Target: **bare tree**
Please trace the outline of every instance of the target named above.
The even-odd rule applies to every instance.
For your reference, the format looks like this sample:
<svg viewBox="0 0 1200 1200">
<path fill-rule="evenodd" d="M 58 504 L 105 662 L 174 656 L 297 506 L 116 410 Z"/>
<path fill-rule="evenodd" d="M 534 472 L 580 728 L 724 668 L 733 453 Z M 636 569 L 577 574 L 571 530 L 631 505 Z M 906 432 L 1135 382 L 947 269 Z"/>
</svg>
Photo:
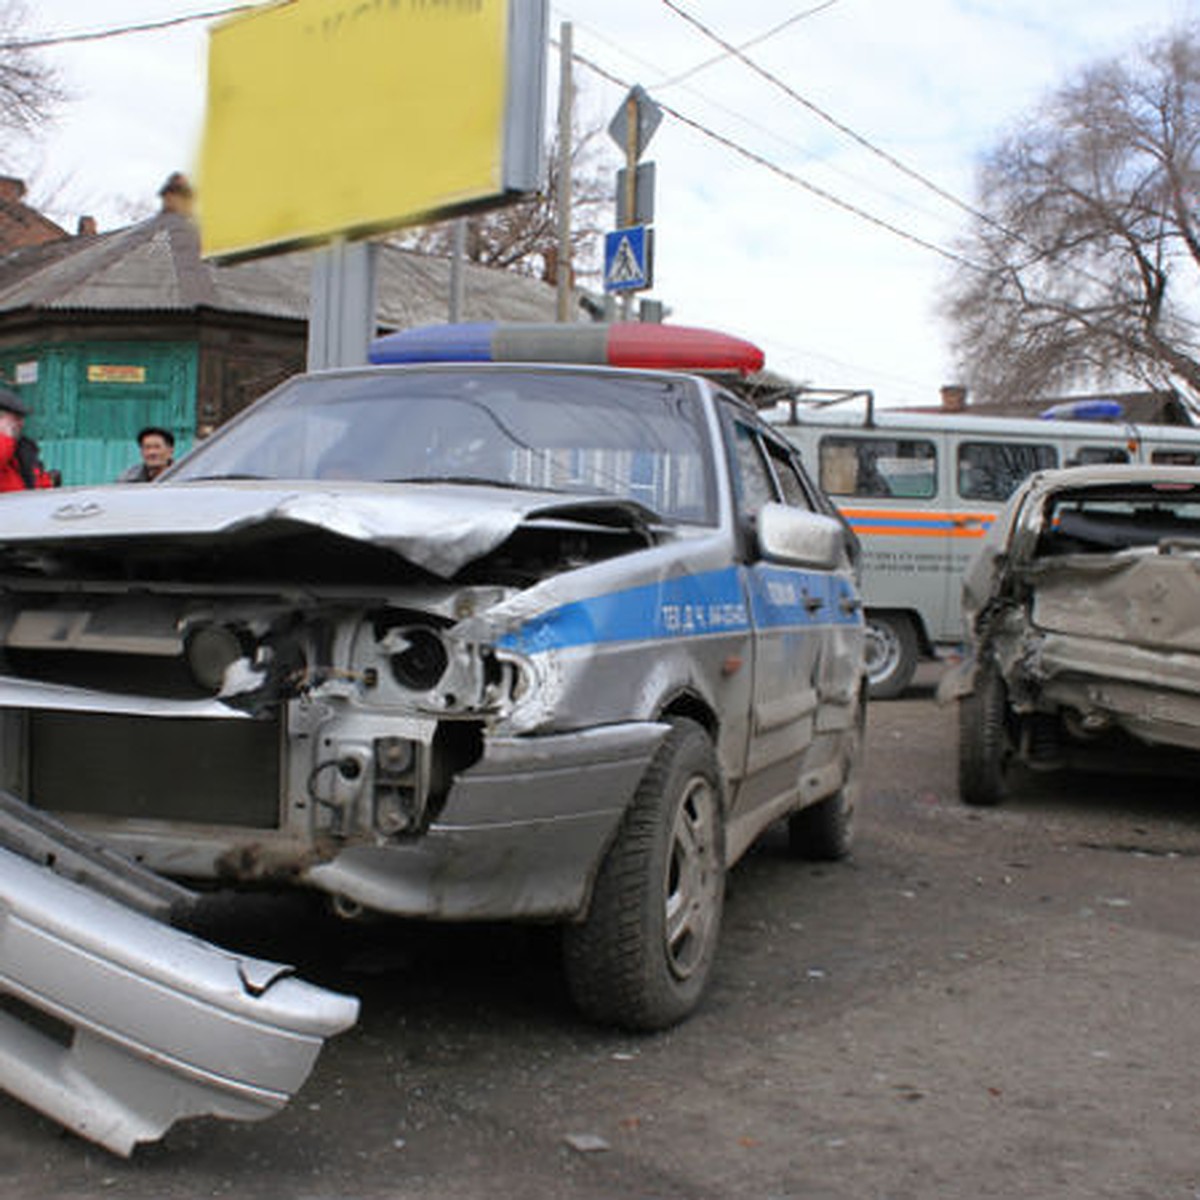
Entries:
<svg viewBox="0 0 1200 1200">
<path fill-rule="evenodd" d="M 981 170 L 979 217 L 959 248 L 971 265 L 958 268 L 942 310 L 951 322 L 962 376 L 981 400 L 1044 395 L 1085 386 L 1112 386 L 1116 379 L 1177 388 L 1195 400 L 1200 390 L 1200 31 L 1186 27 L 1161 38 L 1129 59 L 1096 64 L 1064 87 L 986 159 Z"/>
<path fill-rule="evenodd" d="M 35 49 L 26 45 L 27 12 L 21 0 L 0 0 L 0 128 L 12 133 L 27 134 L 33 132 L 50 118 L 55 107 L 64 97 L 55 72 L 37 56 Z"/>
<path fill-rule="evenodd" d="M 548 151 L 548 189 L 531 198 L 467 218 L 466 255 L 471 262 L 532 276 L 551 283 L 556 282 L 558 254 L 557 206 L 559 145 L 556 139 Z M 600 129 L 576 130 L 571 151 L 572 177 L 571 257 L 576 279 L 599 273 L 598 249 L 604 230 L 610 226 L 614 184 L 600 164 Z M 400 239 L 403 245 L 433 253 L 450 254 L 453 235 L 450 225 L 444 222 L 415 229 Z"/>
</svg>

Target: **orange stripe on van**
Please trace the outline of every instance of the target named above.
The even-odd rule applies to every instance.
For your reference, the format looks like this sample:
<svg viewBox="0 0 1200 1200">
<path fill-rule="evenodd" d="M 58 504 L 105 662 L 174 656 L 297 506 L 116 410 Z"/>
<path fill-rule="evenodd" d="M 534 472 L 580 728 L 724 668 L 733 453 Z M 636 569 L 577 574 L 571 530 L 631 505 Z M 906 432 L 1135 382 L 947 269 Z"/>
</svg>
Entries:
<svg viewBox="0 0 1200 1200">
<path fill-rule="evenodd" d="M 840 509 L 857 534 L 884 537 L 917 537 L 967 539 L 980 539 L 994 520 L 992 513 L 900 509 L 856 508 L 847 507 Z"/>
</svg>

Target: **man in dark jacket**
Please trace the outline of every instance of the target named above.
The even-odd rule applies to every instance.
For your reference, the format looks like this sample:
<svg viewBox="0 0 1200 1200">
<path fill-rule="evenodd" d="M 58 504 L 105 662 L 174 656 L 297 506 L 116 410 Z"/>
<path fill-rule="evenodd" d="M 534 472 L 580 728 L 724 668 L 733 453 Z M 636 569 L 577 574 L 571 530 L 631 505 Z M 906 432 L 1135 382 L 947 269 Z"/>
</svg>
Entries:
<svg viewBox="0 0 1200 1200">
<path fill-rule="evenodd" d="M 37 444 L 23 434 L 24 420 L 29 410 L 17 394 L 8 388 L 0 387 L 0 493 L 53 486 L 53 480 L 39 462 Z"/>
<path fill-rule="evenodd" d="M 118 482 L 135 483 L 152 482 L 165 470 L 172 465 L 175 440 L 172 432 L 164 428 L 153 426 L 144 428 L 138 433 L 137 438 L 142 461 L 124 471 L 118 478 Z"/>
</svg>

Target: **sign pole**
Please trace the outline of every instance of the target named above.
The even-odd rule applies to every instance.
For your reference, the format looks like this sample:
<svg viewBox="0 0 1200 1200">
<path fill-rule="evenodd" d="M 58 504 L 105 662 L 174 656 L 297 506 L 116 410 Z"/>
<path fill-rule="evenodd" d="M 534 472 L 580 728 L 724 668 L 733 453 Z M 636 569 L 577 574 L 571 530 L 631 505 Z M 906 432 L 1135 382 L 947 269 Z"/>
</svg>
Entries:
<svg viewBox="0 0 1200 1200">
<path fill-rule="evenodd" d="M 636 189 L 636 173 L 638 159 L 640 155 L 639 136 L 639 118 L 637 98 L 631 91 L 625 102 L 626 108 L 626 148 L 625 211 L 630 222 L 634 221 Z M 627 292 L 621 297 L 621 315 L 623 320 L 630 320 L 632 301 L 632 295 Z"/>
</svg>

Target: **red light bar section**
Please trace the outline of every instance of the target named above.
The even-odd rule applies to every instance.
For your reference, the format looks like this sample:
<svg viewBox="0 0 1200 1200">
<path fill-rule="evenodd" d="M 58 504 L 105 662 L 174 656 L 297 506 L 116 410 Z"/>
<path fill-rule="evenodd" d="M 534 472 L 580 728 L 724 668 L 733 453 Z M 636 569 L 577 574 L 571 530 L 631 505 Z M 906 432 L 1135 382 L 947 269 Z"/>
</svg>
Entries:
<svg viewBox="0 0 1200 1200">
<path fill-rule="evenodd" d="M 752 343 L 714 331 L 700 328 L 629 322 L 609 325 L 608 357 L 609 365 L 674 370 L 731 371 L 746 374 L 762 369 L 764 361 L 763 351 Z"/>
</svg>

